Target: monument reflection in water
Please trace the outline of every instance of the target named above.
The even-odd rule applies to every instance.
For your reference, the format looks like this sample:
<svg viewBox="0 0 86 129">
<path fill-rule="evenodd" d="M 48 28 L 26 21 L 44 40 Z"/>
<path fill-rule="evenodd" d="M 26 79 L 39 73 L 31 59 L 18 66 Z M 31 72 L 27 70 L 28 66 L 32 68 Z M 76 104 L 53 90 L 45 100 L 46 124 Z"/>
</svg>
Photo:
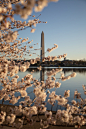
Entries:
<svg viewBox="0 0 86 129">
<path fill-rule="evenodd" d="M 44 72 L 44 67 L 40 72 L 40 82 L 45 80 L 44 75 L 45 77 Z"/>
</svg>

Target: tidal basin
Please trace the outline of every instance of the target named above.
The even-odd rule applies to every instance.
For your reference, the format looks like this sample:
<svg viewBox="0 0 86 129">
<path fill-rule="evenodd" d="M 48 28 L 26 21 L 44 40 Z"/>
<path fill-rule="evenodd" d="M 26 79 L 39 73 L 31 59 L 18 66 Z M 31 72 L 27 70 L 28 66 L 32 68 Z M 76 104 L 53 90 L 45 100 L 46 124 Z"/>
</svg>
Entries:
<svg viewBox="0 0 86 129">
<path fill-rule="evenodd" d="M 86 94 L 85 96 L 84 91 L 82 85 L 86 85 L 86 67 L 82 68 L 84 67 L 80 67 L 74 68 L 75 67 L 67 68 L 68 67 L 64 68 L 63 66 L 62 70 L 63 68 L 62 72 L 57 73 L 55 77 L 58 79 L 56 79 L 56 83 L 59 79 L 58 78 L 60 78 L 61 74 L 59 73 L 64 73 L 65 76 L 67 76 L 73 73 L 74 72 L 76 72 L 76 77 L 71 78 L 65 81 L 61 81 L 61 80 L 59 81 L 61 84 L 60 88 L 57 88 L 56 91 L 56 95 L 59 95 L 64 96 L 65 89 L 66 90 L 70 90 L 70 97 L 68 99 L 70 103 L 74 98 L 74 91 L 77 89 L 78 92 L 81 93 L 81 96 L 84 100 L 86 98 Z M 45 81 L 47 78 L 46 72 L 49 71 L 53 70 L 51 69 L 56 69 L 56 67 L 50 68 L 52 67 L 48 68 L 48 67 L 43 68 L 40 72 L 35 66 L 34 68 L 30 68 L 25 72 L 19 72 L 18 74 L 19 76 L 18 81 L 20 81 L 24 76 L 28 74 L 32 74 L 33 76 L 33 78 L 38 79 L 40 81 Z M 33 92 L 33 88 L 34 90 L 33 86 L 26 89 L 27 93 L 31 93 L 29 94 L 28 94 L 32 100 L 35 98 L 35 94 Z M 49 98 L 49 94 L 48 94 L 45 102 L 47 102 L 46 106 L 47 108 L 47 110 L 51 110 L 51 106 L 47 101 Z M 14 105 L 18 106 L 19 104 L 19 102 L 24 101 L 24 98 L 20 98 L 22 99 L 18 99 L 20 100 L 15 104 Z M 58 102 L 56 102 L 52 109 L 54 111 L 56 111 L 57 103 Z M 53 89 L 47 89 L 46 91 L 47 93 L 47 90 L 49 90 L 51 94 L 52 91 L 55 91 L 55 88 L 51 88 Z M 9 101 L 4 101 L 4 103 L 2 104 L 13 105 L 8 103 L 10 102 Z M 19 91 L 18 93 L 17 91 L 15 94 L 16 97 L 20 95 Z M 2 100 L 0 100 L 0 105 L 2 102 Z M 1 85 L 0 90 L 3 88 Z M 34 104 L 35 103 L 31 104 L 34 105 Z M 60 107 L 61 106 L 57 107 L 60 108 Z M 79 101 L 78 99 L 77 101 Z M 31 73 L 32 72 L 34 73 Z"/>
</svg>

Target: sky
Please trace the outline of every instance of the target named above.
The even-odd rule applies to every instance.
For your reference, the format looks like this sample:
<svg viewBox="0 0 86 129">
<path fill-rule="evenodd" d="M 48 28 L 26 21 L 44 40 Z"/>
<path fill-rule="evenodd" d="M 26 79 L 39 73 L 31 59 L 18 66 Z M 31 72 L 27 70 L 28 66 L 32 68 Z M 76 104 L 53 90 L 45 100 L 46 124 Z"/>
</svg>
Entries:
<svg viewBox="0 0 86 129">
<path fill-rule="evenodd" d="M 49 56 L 47 55 L 53 56 L 64 55 L 62 54 L 67 53 L 67 57 L 65 58 L 72 60 L 77 60 L 86 59 L 86 0 L 59 0 L 59 2 L 50 2 L 47 7 L 46 7 L 40 12 L 35 12 L 33 11 L 32 15 L 39 16 L 40 13 L 41 15 L 39 18 L 40 21 L 47 21 L 47 24 L 41 23 L 36 25 L 36 30 L 34 33 L 30 33 L 30 28 L 27 29 L 20 32 L 19 33 L 20 36 L 19 37 L 25 38 L 29 37 L 29 41 L 33 39 L 32 45 L 36 43 L 38 43 L 38 45 L 33 47 L 36 48 L 40 48 L 41 44 L 41 34 L 42 30 L 44 32 L 45 50 L 46 53 L 45 56 Z M 55 45 L 53 44 L 57 44 L 58 46 L 58 48 L 50 53 L 46 52 L 48 48 L 51 48 Z M 26 56 L 26 59 L 36 58 L 38 56 L 36 55 L 31 56 L 33 57 Z M 20 20 L 24 21 L 19 16 L 15 16 L 16 20 Z M 35 52 L 40 55 L 40 51 Z M 27 21 L 31 18 L 29 17 L 28 17 Z M 28 49 L 29 51 L 29 46 Z"/>
</svg>

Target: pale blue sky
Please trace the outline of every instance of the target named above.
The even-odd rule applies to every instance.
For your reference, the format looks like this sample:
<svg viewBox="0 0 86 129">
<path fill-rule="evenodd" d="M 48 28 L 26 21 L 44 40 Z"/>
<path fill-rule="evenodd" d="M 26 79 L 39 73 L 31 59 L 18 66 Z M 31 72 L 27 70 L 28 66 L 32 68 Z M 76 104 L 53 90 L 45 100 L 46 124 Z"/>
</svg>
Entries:
<svg viewBox="0 0 86 129">
<path fill-rule="evenodd" d="M 44 8 L 41 12 L 37 13 L 33 11 L 32 15 L 36 15 L 37 16 L 41 13 L 41 16 L 38 18 L 42 21 L 47 21 L 47 24 L 42 24 L 44 23 L 37 24 L 35 33 L 30 33 L 30 29 L 29 28 L 26 30 L 19 32 L 20 36 L 20 37 L 25 38 L 29 37 L 30 40 L 34 39 L 33 40 L 32 44 L 37 43 L 39 43 L 38 47 L 39 47 L 40 49 L 41 37 L 41 32 L 44 31 L 45 43 L 45 52 L 47 48 L 52 48 L 54 43 L 58 44 L 58 48 L 50 53 L 46 53 L 46 56 L 50 55 L 52 56 L 56 56 L 61 55 L 65 53 L 67 53 L 67 58 L 76 60 L 77 59 L 86 59 L 86 0 L 59 0 L 59 2 L 53 2 L 49 3 L 47 7 Z M 38 57 L 36 55 L 34 56 L 32 56 L 32 58 Z M 27 56 L 27 59 L 30 59 L 31 57 Z M 20 18 L 16 17 L 15 18 L 20 20 Z M 40 51 L 38 51 L 37 54 L 40 54 Z M 27 20 L 28 20 L 31 18 L 29 17 Z M 37 47 L 33 47 L 36 48 L 38 48 Z"/>
</svg>

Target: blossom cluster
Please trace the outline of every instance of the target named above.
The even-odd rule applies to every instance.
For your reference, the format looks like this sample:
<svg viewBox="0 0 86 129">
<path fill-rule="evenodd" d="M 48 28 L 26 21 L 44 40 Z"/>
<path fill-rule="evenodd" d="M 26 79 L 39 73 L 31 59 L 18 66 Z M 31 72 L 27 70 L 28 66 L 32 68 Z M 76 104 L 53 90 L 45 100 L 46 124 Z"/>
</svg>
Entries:
<svg viewBox="0 0 86 129">
<path fill-rule="evenodd" d="M 50 52 L 55 49 L 59 47 L 58 46 L 57 44 L 54 44 L 54 47 L 50 48 L 47 49 L 48 52 Z"/>
<path fill-rule="evenodd" d="M 65 80 L 72 78 L 70 77 L 75 77 L 76 75 L 76 73 L 74 72 L 70 75 L 65 77 L 63 73 L 61 75 L 61 80 L 63 81 L 67 81 Z"/>
<path fill-rule="evenodd" d="M 16 25 L 16 22 L 14 20 L 14 14 L 20 15 L 22 17 L 20 18 L 27 19 L 32 13 L 33 9 L 33 7 L 36 12 L 44 10 L 42 9 L 47 6 L 49 2 L 54 1 L 52 2 L 56 1 L 55 2 L 59 0 L 11 0 L 3 1 L 1 0 L 0 3 L 0 21 L 1 25 L 0 26 L 1 30 L 8 29 L 8 28 L 11 29 L 11 22 L 8 21 L 8 19 L 9 17 L 12 22 L 15 22 L 14 25 L 15 26 L 18 28 L 21 26 L 24 27 L 25 25 L 25 23 L 24 21 L 22 25 L 20 25 L 19 26 L 18 21 Z M 35 27 L 36 25 L 37 19 L 34 20 L 36 21 L 29 21 L 26 25 L 27 26 L 32 26 L 32 23 Z M 35 30 L 33 27 L 31 30 L 32 34 Z M 14 4 L 14 8 L 13 6 Z M 34 15 L 33 16 L 34 18 Z"/>
</svg>

